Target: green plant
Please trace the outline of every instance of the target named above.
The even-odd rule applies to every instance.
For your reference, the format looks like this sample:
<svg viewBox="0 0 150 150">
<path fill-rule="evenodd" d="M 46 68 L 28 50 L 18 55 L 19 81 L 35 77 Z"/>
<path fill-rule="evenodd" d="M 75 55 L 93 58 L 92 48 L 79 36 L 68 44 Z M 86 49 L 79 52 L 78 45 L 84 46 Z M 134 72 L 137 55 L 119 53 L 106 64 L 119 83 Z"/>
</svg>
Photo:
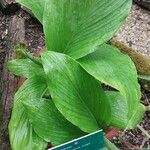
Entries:
<svg viewBox="0 0 150 150">
<path fill-rule="evenodd" d="M 17 76 L 22 76 L 27 78 L 23 85 L 19 89 L 15 95 L 13 109 L 11 119 L 9 125 L 9 132 L 11 147 L 15 150 L 31 149 L 40 150 L 45 148 L 48 142 L 57 145 L 89 133 L 93 132 L 102 128 L 105 130 L 110 127 L 115 127 L 123 129 L 132 129 L 139 123 L 145 111 L 145 107 L 140 102 L 141 93 L 137 78 L 137 73 L 134 65 L 128 56 L 120 53 L 118 49 L 106 44 L 105 44 L 116 32 L 123 23 L 129 12 L 131 5 L 131 0 L 44 0 L 18 0 L 18 2 L 32 10 L 34 14 L 43 25 L 46 40 L 47 50 L 41 53 L 41 57 L 37 58 L 33 56 L 22 47 L 16 49 L 24 59 L 16 59 L 7 63 L 8 69 Z M 106 91 L 101 87 L 101 82 L 114 88 L 115 90 Z"/>
<path fill-rule="evenodd" d="M 139 77 L 138 75 L 139 79 L 144 79 L 142 80 L 150 81 L 150 76 L 144 75 L 139 75 Z"/>
</svg>

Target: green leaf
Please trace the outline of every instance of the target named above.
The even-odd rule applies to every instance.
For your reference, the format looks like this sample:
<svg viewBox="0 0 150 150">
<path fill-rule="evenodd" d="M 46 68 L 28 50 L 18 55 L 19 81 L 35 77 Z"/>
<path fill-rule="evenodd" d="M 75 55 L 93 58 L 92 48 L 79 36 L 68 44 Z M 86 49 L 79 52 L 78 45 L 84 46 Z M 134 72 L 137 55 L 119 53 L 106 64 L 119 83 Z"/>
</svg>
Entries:
<svg viewBox="0 0 150 150">
<path fill-rule="evenodd" d="M 46 44 L 49 51 L 55 51 L 67 54 L 75 59 L 80 58 L 94 51 L 95 51 L 96 47 L 112 38 L 113 36 L 123 23 L 128 14 L 131 7 L 132 0 L 47 0 L 45 4 L 43 20 L 43 23 L 46 40 Z"/>
<path fill-rule="evenodd" d="M 117 89 L 127 102 L 128 106 L 128 119 L 131 119 L 133 115 L 139 106 L 140 96 L 141 96 L 140 89 L 137 78 L 137 74 L 136 69 L 133 63 L 129 57 L 121 53 L 118 49 L 106 44 L 102 44 L 104 45 L 99 46 L 95 52 L 84 57 L 78 60 L 78 61 L 84 69 L 98 80 L 116 89 Z M 133 128 L 134 125 L 130 124 L 129 128 Z M 140 119 L 140 116 L 144 114 L 142 113 L 139 117 Z"/>
<path fill-rule="evenodd" d="M 138 75 L 138 78 L 144 80 L 150 81 L 150 76 L 146 75 Z"/>
<path fill-rule="evenodd" d="M 24 90 L 26 86 L 26 82 L 18 91 L 15 96 L 14 101 L 13 109 L 11 117 L 9 124 L 9 134 L 10 142 L 12 150 L 31 150 L 29 149 L 36 150 L 43 150 L 46 148 L 47 144 L 45 141 L 38 136 L 36 134 L 33 130 L 33 128 L 29 121 L 29 120 L 24 107 L 22 103 L 21 102 L 22 98 L 25 96 L 24 91 Z M 26 91 L 26 94 L 30 94 L 30 91 Z"/>
<path fill-rule="evenodd" d="M 105 137 L 105 141 L 106 149 L 104 150 L 119 150 L 117 147 L 106 138 Z"/>
<path fill-rule="evenodd" d="M 128 121 L 128 105 L 126 100 L 122 95 L 121 96 L 119 92 L 107 91 L 106 94 L 108 97 L 109 102 L 111 107 L 111 117 L 112 115 L 110 126 L 118 128 L 122 128 L 122 129 L 126 128 Z"/>
<path fill-rule="evenodd" d="M 44 73 L 42 66 L 39 65 L 35 63 L 29 59 L 16 59 L 11 61 L 10 61 L 6 63 L 6 67 L 14 74 L 18 76 L 20 76 L 28 78 L 34 76 L 42 74 L 41 75 L 41 77 Z"/>
<path fill-rule="evenodd" d="M 130 117 L 128 119 L 128 105 L 126 99 L 118 92 L 107 91 L 106 94 L 109 100 L 109 101 L 111 108 L 112 117 L 111 121 L 110 126 L 123 129 L 131 129 L 135 127 L 141 120 L 144 115 L 145 111 L 146 111 L 146 107 L 143 104 L 139 103 L 137 108 L 134 110 L 134 114 Z"/>
<path fill-rule="evenodd" d="M 55 104 L 58 109 L 65 117 L 65 118 L 85 132 L 89 133 L 97 130 L 104 126 L 109 122 L 110 118 L 110 111 L 106 96 L 101 87 L 99 83 L 83 69 L 82 68 L 78 63 L 66 55 L 54 52 L 48 51 L 41 54 L 42 63 L 47 77 L 47 84 L 52 98 Z M 107 117 L 107 122 L 106 120 Z"/>
<path fill-rule="evenodd" d="M 17 2 L 26 7 L 30 9 L 39 21 L 42 23 L 43 18 L 43 14 L 45 3 L 46 0 L 16 0 Z"/>
<path fill-rule="evenodd" d="M 85 133 L 80 130 L 80 129 L 73 125 L 62 116 L 62 115 L 57 109 L 53 103 L 53 102 L 54 101 L 50 100 L 41 99 L 35 102 L 31 103 L 29 102 L 31 101 L 25 102 L 25 107 L 27 108 L 29 115 L 30 120 L 33 125 L 34 129 L 37 134 L 48 142 L 51 142 L 53 146 L 59 145 L 82 136 L 85 134 Z"/>
<path fill-rule="evenodd" d="M 103 43 L 111 38 L 116 32 L 123 23 L 128 14 L 131 7 L 132 0 L 128 0 L 84 0 L 80 1 L 80 0 L 39 0 L 34 1 L 32 0 L 16 0 L 21 4 L 32 10 L 33 13 L 44 26 L 44 29 L 46 37 L 47 45 L 48 49 L 53 51 L 64 52 L 74 58 L 79 58 L 88 54 L 95 51 L 95 47 Z"/>
<path fill-rule="evenodd" d="M 56 108 L 52 101 L 48 100 L 44 101 L 42 97 L 44 94 L 46 90 L 47 86 L 45 80 L 42 76 L 35 76 L 25 81 L 24 85 L 19 90 L 16 95 L 15 98 L 15 102 L 14 104 L 12 116 L 9 125 L 9 130 L 10 138 L 12 149 L 31 149 L 40 150 L 45 148 L 42 148 L 42 143 L 43 139 L 48 142 L 52 142 L 53 145 L 61 144 L 65 142 L 76 138 L 83 135 L 84 133 L 78 128 L 73 125 L 64 118 Z M 33 128 L 35 132 L 33 137 L 32 132 L 33 134 L 33 132 Z M 41 138 L 37 137 L 40 136 Z M 35 143 L 32 142 L 37 142 Z"/>
<path fill-rule="evenodd" d="M 21 98 L 24 105 L 26 109 L 27 114 L 31 124 L 32 124 L 34 130 L 37 134 L 39 136 L 43 139 L 48 142 L 50 142 L 54 145 L 62 144 L 63 143 L 72 140 L 81 136 L 85 134 L 78 128 L 65 119 L 62 115 L 57 109 L 52 100 L 43 99 L 42 96 L 45 92 L 47 86 L 45 81 L 42 76 L 37 76 L 27 80 L 25 88 L 19 93 L 24 96 L 21 97 Z"/>
<path fill-rule="evenodd" d="M 146 108 L 143 104 L 139 103 L 137 107 L 134 111 L 131 117 L 130 119 L 129 117 L 128 123 L 126 127 L 126 129 L 132 129 L 136 127 L 138 123 L 139 125 L 140 122 L 144 116 L 145 110 L 146 112 Z"/>
<path fill-rule="evenodd" d="M 33 133 L 33 138 L 32 139 L 34 144 L 32 146 L 32 150 L 45 150 L 47 148 L 47 144 L 49 144 L 42 139 L 35 133 L 33 128 L 32 127 Z"/>
</svg>

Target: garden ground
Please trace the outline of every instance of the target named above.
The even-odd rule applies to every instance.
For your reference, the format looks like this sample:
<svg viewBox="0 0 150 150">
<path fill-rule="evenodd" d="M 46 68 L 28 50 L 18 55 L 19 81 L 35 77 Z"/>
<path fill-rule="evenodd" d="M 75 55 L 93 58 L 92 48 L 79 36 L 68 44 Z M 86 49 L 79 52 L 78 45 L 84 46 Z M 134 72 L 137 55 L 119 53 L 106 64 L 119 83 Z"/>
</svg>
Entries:
<svg viewBox="0 0 150 150">
<path fill-rule="evenodd" d="M 132 11 L 128 20 L 126 23 L 119 32 L 119 34 L 115 37 L 121 41 L 125 42 L 127 44 L 131 47 L 141 52 L 146 55 L 150 56 L 150 37 L 150 24 L 150 12 L 147 11 L 142 9 L 136 5 L 134 5 Z M 32 52 L 33 52 L 44 47 L 45 46 L 44 41 L 44 35 L 42 29 L 42 27 L 38 21 L 34 18 L 33 18 L 23 10 L 21 10 L 15 13 L 21 17 L 25 17 L 25 39 L 27 43 L 28 49 Z M 130 148 L 137 149 L 150 148 L 150 139 L 138 128 L 133 129 L 135 130 L 125 131 L 127 132 L 121 131 L 120 132 L 118 137 L 114 137 L 112 141 L 122 150 L 125 149 L 132 149 Z M 10 18 L 14 15 L 3 15 L 0 11 L 0 36 L 1 34 L 0 41 L 0 77 L 1 79 L 1 74 L 3 67 L 5 56 L 5 55 L 7 48 L 8 26 Z M 141 127 L 150 134 L 150 110 L 148 110 L 140 124 Z M 141 102 L 147 106 L 150 106 L 150 92 L 146 91 L 142 88 L 142 95 Z"/>
</svg>

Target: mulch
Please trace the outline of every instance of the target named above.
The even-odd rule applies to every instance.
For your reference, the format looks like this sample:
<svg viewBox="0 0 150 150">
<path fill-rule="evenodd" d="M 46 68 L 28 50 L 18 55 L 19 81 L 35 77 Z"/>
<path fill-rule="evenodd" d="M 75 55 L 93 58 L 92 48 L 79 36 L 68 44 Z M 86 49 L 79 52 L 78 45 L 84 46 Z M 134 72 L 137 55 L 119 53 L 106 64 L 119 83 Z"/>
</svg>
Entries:
<svg viewBox="0 0 150 150">
<path fill-rule="evenodd" d="M 3 68 L 3 65 L 5 56 L 6 46 L 6 42 L 8 31 L 8 24 L 10 17 L 8 16 L 4 16 L 0 10 L 0 74 L 1 76 L 1 72 Z"/>
<path fill-rule="evenodd" d="M 132 148 L 133 149 L 140 149 L 142 150 L 144 148 L 150 149 L 150 140 L 139 128 L 135 128 L 135 129 L 127 131 L 124 134 L 124 131 L 120 131 L 119 135 L 118 137 L 114 137 L 112 141 L 114 143 L 122 150 L 127 150 Z M 150 110 L 147 110 L 140 124 L 140 126 L 142 126 L 150 135 Z M 142 95 L 141 102 L 146 106 L 150 106 L 150 92 L 146 91 L 143 88 L 142 90 Z"/>
<path fill-rule="evenodd" d="M 25 18 L 25 26 L 26 32 L 25 37 L 27 44 L 28 48 L 31 52 L 35 52 L 35 51 L 40 49 L 44 47 L 45 45 L 44 40 L 44 36 L 41 24 L 34 18 L 29 15 L 29 14 L 22 10 L 17 11 L 19 12 L 15 12 L 19 15 Z M 120 131 L 120 136 L 116 137 L 113 138 L 112 142 L 114 142 L 119 148 L 123 150 L 126 149 L 132 149 L 130 148 L 138 149 L 149 148 L 150 150 L 150 139 L 149 139 L 137 128 L 133 129 L 135 130 L 126 131 L 125 133 L 122 131 Z M 4 15 L 0 12 L 0 57 L 0 80 L 1 78 L 1 74 L 4 64 L 5 55 L 7 42 L 6 42 L 8 34 L 8 25 L 9 21 L 12 16 L 13 15 Z M 144 117 L 140 124 L 146 131 L 150 133 L 150 110 L 146 112 Z M 146 91 L 143 88 L 142 90 L 142 95 L 141 102 L 147 106 L 150 106 L 150 92 Z"/>
</svg>

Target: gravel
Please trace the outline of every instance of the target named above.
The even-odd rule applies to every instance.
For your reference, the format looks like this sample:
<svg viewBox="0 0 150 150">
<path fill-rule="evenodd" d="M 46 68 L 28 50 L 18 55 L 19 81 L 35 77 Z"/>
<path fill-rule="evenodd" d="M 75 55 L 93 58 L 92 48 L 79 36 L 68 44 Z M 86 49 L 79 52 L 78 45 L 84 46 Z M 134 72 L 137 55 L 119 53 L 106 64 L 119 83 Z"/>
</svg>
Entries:
<svg viewBox="0 0 150 150">
<path fill-rule="evenodd" d="M 132 8 L 132 10 L 127 20 L 120 30 L 115 38 L 116 39 L 126 44 L 131 47 L 137 51 L 142 53 L 142 54 L 150 56 L 150 11 L 145 10 L 140 7 L 137 5 L 133 5 Z"/>
</svg>

